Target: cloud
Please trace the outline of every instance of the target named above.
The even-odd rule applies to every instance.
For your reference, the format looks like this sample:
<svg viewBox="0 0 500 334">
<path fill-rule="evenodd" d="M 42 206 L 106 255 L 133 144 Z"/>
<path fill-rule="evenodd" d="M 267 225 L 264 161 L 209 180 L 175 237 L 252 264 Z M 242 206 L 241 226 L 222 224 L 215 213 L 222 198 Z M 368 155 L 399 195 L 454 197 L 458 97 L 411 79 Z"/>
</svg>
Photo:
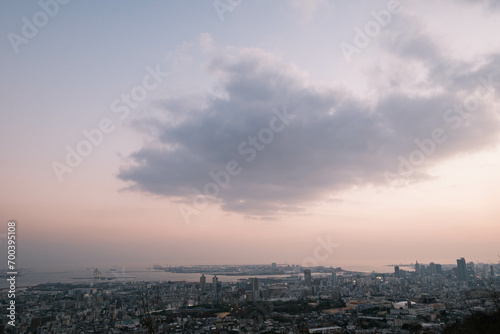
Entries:
<svg viewBox="0 0 500 334">
<path fill-rule="evenodd" d="M 425 26 L 419 21 L 413 17 L 406 15 L 400 15 L 392 18 L 390 25 L 390 29 L 387 29 L 382 32 L 380 40 L 384 50 L 406 60 L 409 59 L 418 59 L 433 62 L 443 60 L 439 55 L 440 51 L 437 46 L 437 42 L 432 39 L 425 31 Z"/>
<path fill-rule="evenodd" d="M 307 1 L 297 0 L 288 0 L 287 3 L 294 11 L 295 13 L 299 14 L 303 22 L 309 22 L 319 13 L 330 15 L 334 12 L 335 7 L 334 3 L 327 0 L 311 0 Z"/>
<path fill-rule="evenodd" d="M 130 183 L 129 189 L 163 196 L 190 203 L 195 195 L 193 188 L 203 191 L 204 184 L 213 181 L 208 172 L 224 170 L 229 161 L 236 160 L 242 169 L 212 201 L 226 211 L 241 213 L 250 217 L 268 219 L 284 213 L 298 213 L 306 210 L 308 204 L 357 186 L 388 184 L 384 173 L 397 171 L 400 156 L 406 157 L 416 149 L 415 140 L 429 139 L 436 128 L 442 128 L 448 137 L 415 173 L 404 179 L 413 182 L 428 178 L 427 168 L 455 155 L 480 150 L 497 142 L 499 126 L 498 118 L 488 102 L 481 102 L 470 117 L 464 118 L 460 127 L 455 128 L 456 123 L 443 118 L 445 111 L 460 103 L 476 91 L 481 76 L 500 70 L 500 56 L 481 58 L 481 65 L 461 63 L 445 57 L 429 39 L 415 31 L 410 31 L 393 47 L 386 45 L 384 49 L 400 61 L 393 70 L 381 75 L 393 83 L 382 90 L 376 105 L 368 105 L 338 85 L 334 87 L 319 85 L 310 80 L 306 72 L 272 54 L 256 48 L 222 48 L 215 52 L 208 68 L 224 94 L 217 95 L 173 97 L 156 102 L 161 114 L 156 117 L 136 121 L 135 128 L 153 135 L 155 139 L 130 156 L 131 163 L 124 163 L 118 175 L 120 179 Z M 248 156 L 238 153 L 238 146 L 267 127 L 277 110 L 284 111 L 296 116 L 260 151 L 256 150 L 255 160 L 247 161 Z M 425 89 L 437 88 L 432 94 L 425 94 L 411 84 L 414 77 L 408 75 L 417 64 L 422 65 L 430 86 Z M 378 74 L 373 80 L 375 85 L 383 85 Z M 404 75 L 397 75 L 402 71 L 409 71 Z M 429 54 L 423 52 L 430 47 Z"/>
<path fill-rule="evenodd" d="M 202 54 L 208 54 L 214 51 L 214 42 L 211 35 L 207 33 L 203 33 L 199 36 L 198 40 Z"/>
</svg>

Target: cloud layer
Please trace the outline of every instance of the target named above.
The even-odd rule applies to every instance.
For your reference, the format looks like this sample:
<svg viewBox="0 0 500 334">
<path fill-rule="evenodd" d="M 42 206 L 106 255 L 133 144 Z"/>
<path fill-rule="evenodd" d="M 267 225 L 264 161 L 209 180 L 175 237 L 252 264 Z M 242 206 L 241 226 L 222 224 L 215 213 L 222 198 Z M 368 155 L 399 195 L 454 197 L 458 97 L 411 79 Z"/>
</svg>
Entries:
<svg viewBox="0 0 500 334">
<path fill-rule="evenodd" d="M 169 98 L 158 102 L 161 110 L 160 115 L 137 121 L 136 127 L 153 135 L 155 139 L 130 156 L 132 162 L 124 165 L 119 172 L 119 178 L 130 183 L 130 189 L 164 196 L 190 203 L 195 195 L 194 188 L 203 192 L 203 187 L 212 180 L 208 173 L 225 169 L 228 162 L 237 161 L 242 170 L 211 201 L 219 204 L 223 210 L 237 212 L 252 216 L 268 217 L 304 210 L 310 202 L 324 199 L 355 186 L 387 185 L 387 172 L 406 182 L 426 179 L 428 168 L 456 154 L 476 151 L 496 143 L 499 126 L 498 118 L 491 106 L 494 96 L 479 83 L 489 78 L 500 82 L 500 56 L 488 56 L 473 64 L 464 63 L 445 56 L 430 39 L 410 30 L 399 36 L 382 35 L 380 44 L 394 68 L 378 67 L 371 72 L 371 80 L 378 97 L 375 103 L 367 103 L 339 86 L 331 87 L 312 83 L 306 73 L 270 53 L 254 48 L 223 48 L 213 55 L 209 67 L 223 94 L 205 96 Z M 434 152 L 425 157 L 425 163 L 419 164 L 412 173 L 399 174 L 400 157 L 407 159 L 418 147 L 414 141 L 430 139 L 437 128 L 442 129 L 447 140 L 436 144 Z M 257 136 L 263 129 L 268 128 L 277 110 L 295 115 L 282 131 L 274 132 L 272 140 L 255 148 L 255 159 L 248 161 L 250 153 L 242 154 L 238 147 L 246 142 L 245 148 L 251 147 L 248 136 Z M 478 103 L 468 111 L 462 107 L 473 100 Z M 423 81 L 413 76 L 416 67 L 419 74 L 425 73 Z M 475 98 L 476 90 L 482 99 Z M 461 105 L 462 113 L 455 108 Z"/>
</svg>

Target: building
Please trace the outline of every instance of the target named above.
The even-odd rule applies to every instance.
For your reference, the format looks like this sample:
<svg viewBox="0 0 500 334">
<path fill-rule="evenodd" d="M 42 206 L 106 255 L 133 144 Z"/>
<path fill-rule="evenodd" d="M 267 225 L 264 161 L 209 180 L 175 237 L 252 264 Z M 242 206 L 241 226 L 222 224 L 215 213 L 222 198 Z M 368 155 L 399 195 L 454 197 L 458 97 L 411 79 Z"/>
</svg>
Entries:
<svg viewBox="0 0 500 334">
<path fill-rule="evenodd" d="M 215 292 L 217 292 L 218 286 L 218 279 L 216 275 L 214 275 L 214 277 L 212 279 L 212 290 Z"/>
<path fill-rule="evenodd" d="M 420 305 L 418 306 L 413 308 L 413 307 L 408 310 L 408 312 L 410 315 L 419 316 L 427 315 L 432 313 L 433 311 L 434 313 L 434 309 L 432 306 L 426 305 Z"/>
<path fill-rule="evenodd" d="M 465 281 L 467 280 L 467 276 L 466 263 L 465 259 L 462 257 L 461 259 L 457 259 L 457 279 L 460 281 Z"/>
<path fill-rule="evenodd" d="M 200 278 L 200 290 L 205 291 L 206 289 L 206 279 L 205 275 L 201 274 L 203 275 Z"/>
<path fill-rule="evenodd" d="M 492 265 L 490 265 L 490 277 L 495 277 L 494 268 L 494 266 Z"/>
<path fill-rule="evenodd" d="M 352 300 L 354 301 L 349 301 L 346 305 L 347 308 L 354 309 L 359 312 L 364 310 L 373 308 L 373 304 L 372 301 L 366 300 L 358 301 Z"/>
<path fill-rule="evenodd" d="M 252 292 L 253 300 L 257 300 L 260 299 L 259 282 L 257 277 L 251 279 L 252 281 Z"/>
<path fill-rule="evenodd" d="M 467 265 L 466 269 L 467 273 L 467 280 L 471 280 L 471 281 L 475 280 L 475 267 L 473 262 L 469 262 Z"/>
<path fill-rule="evenodd" d="M 406 300 L 408 301 L 394 302 L 392 303 L 392 307 L 397 310 L 408 310 L 416 306 L 418 304 L 410 300 Z"/>
<path fill-rule="evenodd" d="M 418 261 L 416 261 L 415 268 L 415 272 L 416 274 L 420 274 L 420 263 L 419 265 Z"/>
<path fill-rule="evenodd" d="M 333 272 L 329 278 L 329 285 L 332 286 L 337 286 L 337 276 L 335 272 Z"/>
<path fill-rule="evenodd" d="M 433 262 L 432 261 L 429 265 L 429 273 L 432 274 L 436 274 L 436 264 Z"/>
<path fill-rule="evenodd" d="M 305 269 L 304 272 L 304 277 L 305 285 L 308 286 L 312 286 L 312 280 L 311 273 L 311 269 Z"/>
<path fill-rule="evenodd" d="M 400 275 L 400 268 L 399 266 L 395 266 L 394 269 L 395 275 L 398 276 Z"/>
<path fill-rule="evenodd" d="M 436 264 L 436 273 L 438 274 L 442 274 L 442 268 L 441 264 Z"/>
</svg>

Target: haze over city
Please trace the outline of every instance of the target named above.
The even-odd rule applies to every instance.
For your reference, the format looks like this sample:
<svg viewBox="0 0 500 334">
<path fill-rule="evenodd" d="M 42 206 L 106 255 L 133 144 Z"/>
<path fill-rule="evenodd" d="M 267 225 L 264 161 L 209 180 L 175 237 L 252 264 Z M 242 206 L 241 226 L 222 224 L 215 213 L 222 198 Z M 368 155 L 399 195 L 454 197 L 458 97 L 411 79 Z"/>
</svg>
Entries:
<svg viewBox="0 0 500 334">
<path fill-rule="evenodd" d="M 1 49 L 0 134 L 0 221 L 17 220 L 18 265 L 27 268 L 82 268 L 94 266 L 131 266 L 217 264 L 303 264 L 312 259 L 321 266 L 378 266 L 386 264 L 434 263 L 453 264 L 461 256 L 472 262 L 497 263 L 500 252 L 500 206 L 499 92 L 500 88 L 500 7 L 496 1 L 278 1 L 235 1 L 229 8 L 212 1 L 185 1 L 179 2 L 69 2 L 46 10 L 36 2 L 0 2 Z"/>
</svg>

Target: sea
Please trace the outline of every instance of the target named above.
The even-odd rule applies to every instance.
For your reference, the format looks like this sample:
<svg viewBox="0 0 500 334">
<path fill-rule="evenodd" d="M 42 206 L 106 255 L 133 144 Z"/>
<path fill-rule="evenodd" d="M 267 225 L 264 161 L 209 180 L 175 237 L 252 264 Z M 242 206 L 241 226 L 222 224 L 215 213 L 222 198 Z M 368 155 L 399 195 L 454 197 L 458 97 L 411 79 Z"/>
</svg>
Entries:
<svg viewBox="0 0 500 334">
<path fill-rule="evenodd" d="M 106 278 L 103 280 L 94 280 L 94 268 L 84 268 L 68 270 L 54 270 L 52 271 L 40 269 L 22 269 L 16 277 L 16 289 L 22 289 L 46 283 L 62 283 L 87 284 L 99 282 L 129 282 L 140 281 L 145 282 L 176 281 L 199 282 L 201 273 L 175 273 L 147 268 L 131 268 L 119 268 L 100 269 L 101 277 Z M 348 266 L 342 267 L 344 270 L 369 273 L 374 271 L 378 273 L 384 273 L 393 272 L 393 266 Z M 241 279 L 248 279 L 256 276 L 252 275 L 248 276 L 228 276 L 218 274 L 219 282 L 235 282 Z M 0 279 L 0 292 L 9 286 L 8 278 L 4 277 Z M 272 277 L 276 278 L 285 277 L 289 277 L 289 275 L 263 275 L 257 277 Z M 210 281 L 210 275 L 207 275 L 207 281 Z"/>
</svg>

